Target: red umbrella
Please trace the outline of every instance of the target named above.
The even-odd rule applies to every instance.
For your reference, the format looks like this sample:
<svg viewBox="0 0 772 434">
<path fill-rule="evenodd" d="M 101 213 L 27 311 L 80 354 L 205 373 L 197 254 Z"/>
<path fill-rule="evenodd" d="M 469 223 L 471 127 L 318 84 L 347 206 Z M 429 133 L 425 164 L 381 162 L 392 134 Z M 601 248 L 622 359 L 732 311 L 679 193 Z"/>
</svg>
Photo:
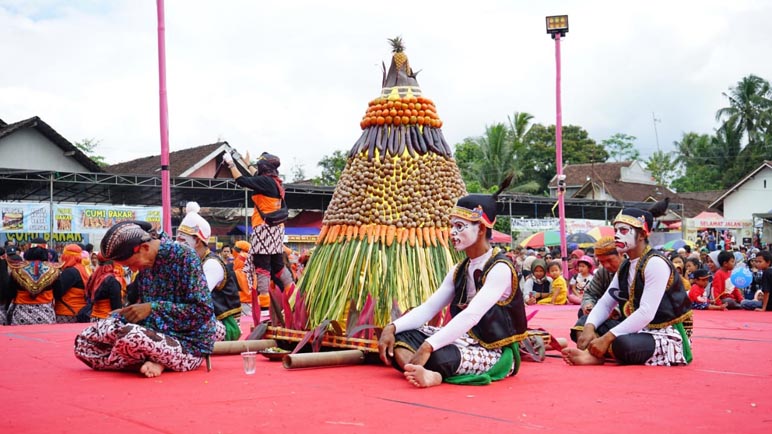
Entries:
<svg viewBox="0 0 772 434">
<path fill-rule="evenodd" d="M 587 234 L 591 236 L 596 240 L 598 240 L 603 237 L 614 237 L 615 233 L 613 226 L 597 226 L 587 231 Z"/>
</svg>

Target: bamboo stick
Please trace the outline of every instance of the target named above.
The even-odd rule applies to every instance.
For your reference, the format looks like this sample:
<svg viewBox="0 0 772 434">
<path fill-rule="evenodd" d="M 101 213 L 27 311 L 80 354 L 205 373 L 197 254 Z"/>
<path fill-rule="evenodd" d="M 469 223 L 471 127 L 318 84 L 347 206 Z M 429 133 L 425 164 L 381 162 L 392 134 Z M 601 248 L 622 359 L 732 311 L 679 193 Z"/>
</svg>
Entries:
<svg viewBox="0 0 772 434">
<path fill-rule="evenodd" d="M 213 355 L 226 355 L 239 354 L 246 351 L 258 351 L 277 346 L 276 340 L 271 339 L 263 339 L 259 340 L 227 341 L 215 342 L 214 346 Z"/>
<path fill-rule="evenodd" d="M 340 351 L 333 351 L 314 353 L 288 354 L 284 357 L 282 362 L 285 369 L 291 369 L 315 367 L 336 366 L 359 364 L 364 362 L 364 352 L 357 350 L 342 350 Z"/>
</svg>

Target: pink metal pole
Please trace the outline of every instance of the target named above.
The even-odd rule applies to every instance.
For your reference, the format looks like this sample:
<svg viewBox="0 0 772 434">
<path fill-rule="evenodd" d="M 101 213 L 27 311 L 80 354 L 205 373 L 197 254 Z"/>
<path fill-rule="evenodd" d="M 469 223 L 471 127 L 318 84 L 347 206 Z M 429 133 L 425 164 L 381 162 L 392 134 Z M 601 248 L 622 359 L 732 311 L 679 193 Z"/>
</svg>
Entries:
<svg viewBox="0 0 772 434">
<path fill-rule="evenodd" d="M 170 187 L 169 154 L 168 113 L 166 83 L 165 38 L 164 0 L 157 0 L 158 34 L 159 87 L 160 123 L 161 149 L 162 202 L 162 209 L 163 229 L 167 234 L 171 234 L 171 196 Z"/>
<path fill-rule="evenodd" d="M 562 116 L 561 93 L 561 76 L 560 33 L 555 33 L 555 39 L 556 73 L 556 159 L 558 182 L 559 225 L 561 248 L 561 258 L 563 265 L 563 275 L 568 280 L 566 233 L 565 210 L 564 198 L 565 188 L 565 183 L 562 179 L 563 175 L 562 142 Z"/>
</svg>

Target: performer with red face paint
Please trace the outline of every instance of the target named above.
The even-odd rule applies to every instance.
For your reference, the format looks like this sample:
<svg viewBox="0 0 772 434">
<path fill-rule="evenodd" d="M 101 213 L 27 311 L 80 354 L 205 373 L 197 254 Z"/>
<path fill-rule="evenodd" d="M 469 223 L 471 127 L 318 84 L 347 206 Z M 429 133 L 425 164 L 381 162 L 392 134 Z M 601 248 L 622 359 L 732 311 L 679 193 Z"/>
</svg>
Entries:
<svg viewBox="0 0 772 434">
<path fill-rule="evenodd" d="M 451 214 L 450 222 L 451 228 L 450 236 L 454 249 L 465 252 L 466 257 L 449 272 L 436 292 L 422 304 L 385 327 L 378 342 L 381 360 L 402 371 L 409 382 L 418 387 L 436 386 L 444 381 L 457 384 L 487 384 L 518 373 L 520 361 L 517 343 L 526 337 L 526 320 L 524 302 L 513 263 L 498 249 L 491 248 L 489 241 L 497 212 L 496 198 L 509 184 L 511 177 L 504 181 L 494 195 L 469 195 L 459 199 Z M 450 303 L 451 321 L 442 328 L 424 325 Z"/>
<path fill-rule="evenodd" d="M 658 211 L 656 215 L 651 212 L 635 208 L 624 208 L 614 221 L 616 247 L 619 253 L 627 255 L 606 291 L 589 314 L 577 340 L 577 348 L 567 348 L 563 350 L 563 359 L 571 365 L 603 364 L 608 357 L 622 364 L 638 364 L 672 366 L 689 364 L 692 359 L 690 342 L 683 323 L 691 321 L 691 304 L 682 282 L 671 262 L 666 257 L 650 248 L 648 236 L 656 216 L 664 214 L 666 207 L 658 204 L 651 208 Z M 609 315 L 616 306 L 620 306 L 622 314 L 620 319 L 609 319 Z"/>
</svg>

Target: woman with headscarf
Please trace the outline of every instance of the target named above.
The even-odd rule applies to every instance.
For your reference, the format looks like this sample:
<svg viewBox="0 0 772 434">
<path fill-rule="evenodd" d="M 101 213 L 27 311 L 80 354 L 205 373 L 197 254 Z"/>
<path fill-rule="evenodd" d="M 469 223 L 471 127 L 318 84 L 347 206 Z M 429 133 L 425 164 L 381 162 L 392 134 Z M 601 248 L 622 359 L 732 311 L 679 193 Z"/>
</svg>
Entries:
<svg viewBox="0 0 772 434">
<path fill-rule="evenodd" d="M 70 323 L 79 322 L 78 317 L 78 313 L 87 305 L 87 301 L 85 291 L 85 284 L 88 280 L 89 276 L 83 263 L 82 249 L 76 244 L 69 244 L 64 247 L 60 258 L 62 263 L 61 275 L 53 285 L 55 301 L 56 323 Z"/>
<path fill-rule="evenodd" d="M 56 320 L 54 309 L 54 301 L 53 286 L 61 271 L 60 264 L 48 262 L 48 251 L 45 244 L 36 243 L 34 247 L 29 248 L 24 255 L 24 259 L 9 261 L 10 279 L 2 298 L 10 303 L 7 315 L 7 324 L 12 325 L 43 324 L 54 324 Z"/>
<path fill-rule="evenodd" d="M 103 257 L 97 256 L 99 264 L 96 268 L 86 284 L 86 296 L 90 301 L 92 305 L 91 318 L 92 322 L 107 318 L 110 312 L 122 308 L 122 290 L 121 285 L 115 274 L 115 267 L 112 261 L 107 260 Z"/>
<path fill-rule="evenodd" d="M 125 221 L 112 226 L 102 239 L 100 251 L 104 257 L 138 272 L 135 282 L 139 303 L 127 306 L 92 324 L 76 337 L 74 350 L 76 357 L 92 368 L 98 370 L 136 370 L 148 377 L 158 377 L 166 369 L 177 371 L 189 371 L 199 367 L 207 355 L 212 354 L 215 340 L 221 340 L 225 333 L 224 327 L 216 321 L 211 297 L 198 255 L 187 246 L 174 242 L 164 234 L 154 234 L 151 223 L 140 221 Z"/>
</svg>

